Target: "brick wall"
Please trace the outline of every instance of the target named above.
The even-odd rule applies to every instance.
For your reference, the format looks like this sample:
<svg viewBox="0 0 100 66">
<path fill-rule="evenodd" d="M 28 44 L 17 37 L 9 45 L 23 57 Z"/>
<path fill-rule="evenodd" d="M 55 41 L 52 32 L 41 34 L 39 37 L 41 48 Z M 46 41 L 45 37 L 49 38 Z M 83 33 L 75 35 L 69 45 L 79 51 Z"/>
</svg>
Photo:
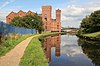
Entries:
<svg viewBox="0 0 100 66">
<path fill-rule="evenodd" d="M 21 17 L 31 14 L 31 15 L 35 15 L 33 14 L 35 13 L 29 10 L 28 12 L 23 12 L 21 9 L 18 13 L 12 12 L 7 16 L 6 17 L 6 23 L 9 24 L 12 22 L 13 18 L 18 16 Z"/>
</svg>

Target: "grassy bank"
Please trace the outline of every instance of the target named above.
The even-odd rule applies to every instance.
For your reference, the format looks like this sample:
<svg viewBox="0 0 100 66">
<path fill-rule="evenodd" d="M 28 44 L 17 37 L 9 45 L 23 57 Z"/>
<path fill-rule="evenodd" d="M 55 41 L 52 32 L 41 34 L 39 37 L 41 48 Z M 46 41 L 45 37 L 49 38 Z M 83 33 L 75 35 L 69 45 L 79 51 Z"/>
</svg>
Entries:
<svg viewBox="0 0 100 66">
<path fill-rule="evenodd" d="M 100 31 L 98 32 L 93 33 L 85 34 L 78 35 L 79 37 L 84 39 L 91 40 L 100 41 Z"/>
<path fill-rule="evenodd" d="M 2 39 L 2 44 L 0 46 L 0 56 L 3 56 L 4 55 L 13 48 L 19 43 L 29 37 L 33 35 L 26 35 L 24 36 L 20 36 L 19 38 L 15 39 L 10 37 L 6 39 Z"/>
<path fill-rule="evenodd" d="M 38 34 L 38 36 L 34 38 L 33 37 L 33 41 L 32 39 L 25 51 L 20 63 L 20 66 L 48 66 L 48 62 L 46 58 L 43 50 L 41 46 L 41 42 L 39 40 L 40 37 L 46 37 L 44 36 L 54 35 L 61 34 L 63 33 L 55 32 L 51 32 L 53 33 L 47 32 L 46 33 Z"/>
<path fill-rule="evenodd" d="M 96 33 L 84 34 L 82 35 L 88 37 L 93 37 L 100 38 L 100 32 L 94 32 Z"/>
<path fill-rule="evenodd" d="M 21 63 L 20 61 L 20 66 L 48 66 L 48 63 L 46 57 L 45 59 L 45 55 L 42 48 L 41 47 L 41 42 L 37 39 L 39 38 L 33 38 L 33 39 L 29 44 L 25 51 L 25 53 L 23 57 L 22 58 Z"/>
<path fill-rule="evenodd" d="M 43 32 L 45 33 L 40 34 L 40 36 L 47 36 L 52 35 L 63 34 L 67 34 L 64 32 L 45 32 L 47 33 Z"/>
</svg>

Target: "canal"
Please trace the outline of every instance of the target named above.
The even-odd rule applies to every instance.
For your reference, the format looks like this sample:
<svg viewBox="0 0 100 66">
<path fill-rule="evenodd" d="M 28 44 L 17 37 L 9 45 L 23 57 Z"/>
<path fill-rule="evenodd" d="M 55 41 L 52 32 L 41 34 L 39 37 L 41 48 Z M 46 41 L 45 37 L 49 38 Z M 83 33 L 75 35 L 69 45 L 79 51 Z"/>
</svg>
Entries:
<svg viewBox="0 0 100 66">
<path fill-rule="evenodd" d="M 42 46 L 44 50 L 45 54 L 49 64 L 49 66 L 100 66 L 100 46 L 96 45 L 97 43 L 98 45 L 98 43 L 88 41 L 80 39 L 76 36 L 74 35 L 70 35 L 66 34 L 68 35 L 63 35 L 49 36 L 44 38 L 42 42 Z M 95 44 L 90 44 L 90 43 L 94 43 L 96 44 L 94 45 Z M 91 42 L 89 43 L 87 42 Z"/>
</svg>

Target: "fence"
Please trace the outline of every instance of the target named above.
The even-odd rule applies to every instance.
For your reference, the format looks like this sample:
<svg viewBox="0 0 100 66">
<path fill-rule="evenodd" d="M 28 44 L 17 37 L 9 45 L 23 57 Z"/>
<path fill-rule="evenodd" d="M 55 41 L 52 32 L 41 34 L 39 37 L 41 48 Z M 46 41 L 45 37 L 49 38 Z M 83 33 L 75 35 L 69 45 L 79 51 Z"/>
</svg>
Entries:
<svg viewBox="0 0 100 66">
<path fill-rule="evenodd" d="M 17 27 L 10 25 L 7 24 L 3 22 L 0 22 L 0 34 L 2 35 L 6 35 L 10 33 L 14 33 L 23 34 L 32 34 L 36 33 L 36 30 L 34 29 L 30 29 Z"/>
</svg>

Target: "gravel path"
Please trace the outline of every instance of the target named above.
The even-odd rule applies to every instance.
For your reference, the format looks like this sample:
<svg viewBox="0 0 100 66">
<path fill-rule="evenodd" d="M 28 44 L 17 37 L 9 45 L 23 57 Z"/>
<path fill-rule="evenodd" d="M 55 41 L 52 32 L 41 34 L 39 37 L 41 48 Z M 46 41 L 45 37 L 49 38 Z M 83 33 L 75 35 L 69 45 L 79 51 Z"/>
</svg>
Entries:
<svg viewBox="0 0 100 66">
<path fill-rule="evenodd" d="M 0 66 L 19 66 L 20 60 L 23 55 L 26 48 L 31 40 L 32 40 L 33 36 L 31 37 L 30 37 L 26 39 L 17 45 L 16 46 L 16 47 L 9 52 L 4 56 L 3 55 L 0 59 Z M 34 37 L 35 37 L 35 36 L 34 35 Z"/>
</svg>

